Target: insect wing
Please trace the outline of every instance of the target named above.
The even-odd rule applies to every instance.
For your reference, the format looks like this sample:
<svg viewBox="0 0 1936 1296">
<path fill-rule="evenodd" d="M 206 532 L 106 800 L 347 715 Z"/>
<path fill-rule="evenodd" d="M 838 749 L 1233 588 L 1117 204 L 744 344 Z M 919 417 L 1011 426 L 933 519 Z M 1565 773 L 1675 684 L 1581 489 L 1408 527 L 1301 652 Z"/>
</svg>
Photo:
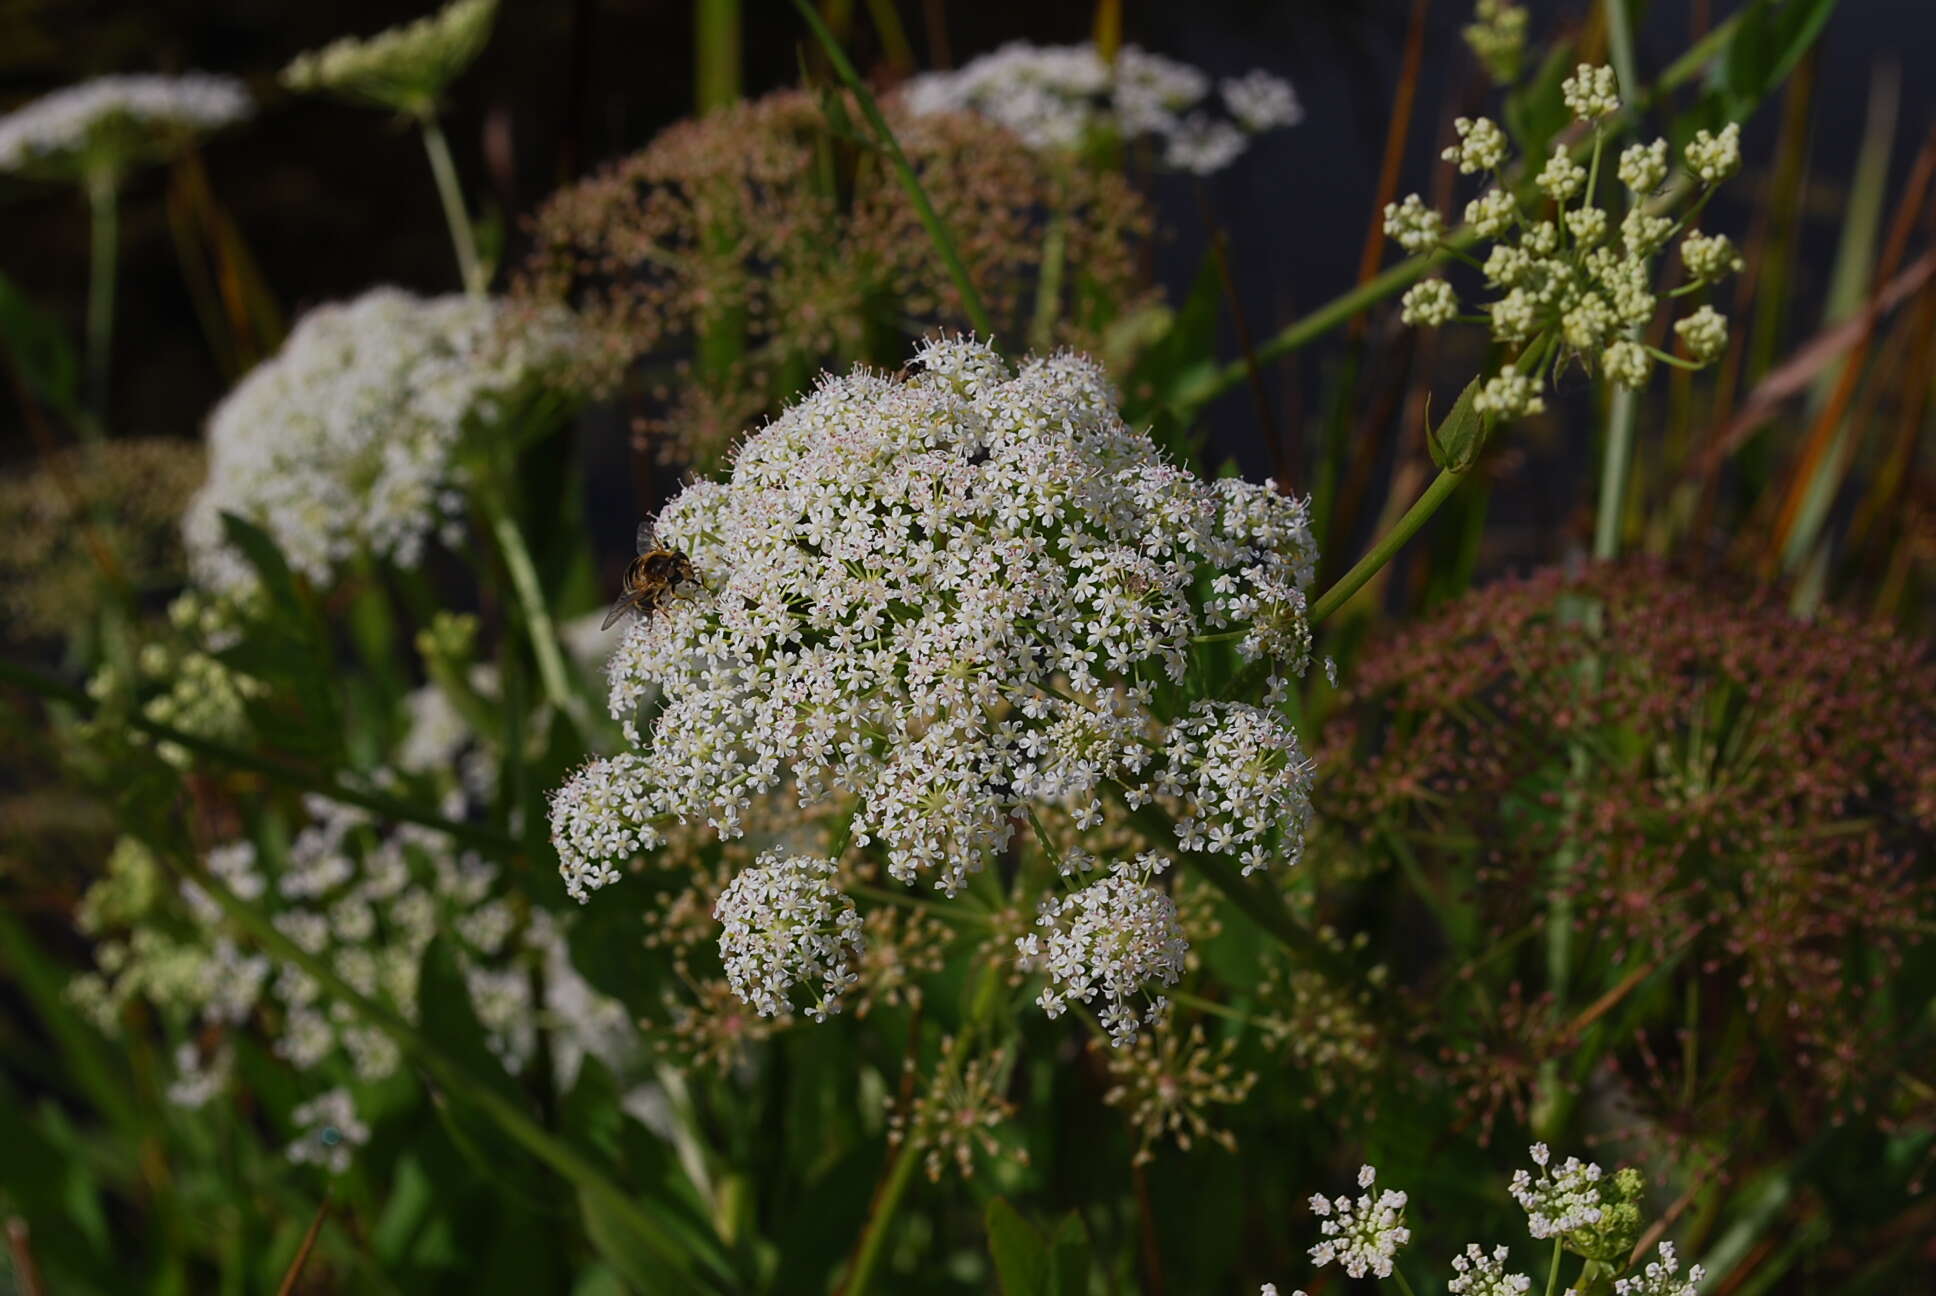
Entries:
<svg viewBox="0 0 1936 1296">
<path fill-rule="evenodd" d="M 636 605 L 636 594 L 629 590 L 620 594 L 613 604 L 601 626 L 601 631 L 609 630 L 622 616 L 627 610 Z"/>
<path fill-rule="evenodd" d="M 655 521 L 649 518 L 639 523 L 635 539 L 635 548 L 637 553 L 642 555 L 657 547 Z"/>
</svg>

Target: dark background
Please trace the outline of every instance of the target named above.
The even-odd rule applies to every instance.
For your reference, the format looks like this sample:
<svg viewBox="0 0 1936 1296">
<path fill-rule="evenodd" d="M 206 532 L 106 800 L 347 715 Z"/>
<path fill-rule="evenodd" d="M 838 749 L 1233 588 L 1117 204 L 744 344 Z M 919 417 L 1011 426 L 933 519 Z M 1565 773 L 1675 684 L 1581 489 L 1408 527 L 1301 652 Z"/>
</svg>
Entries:
<svg viewBox="0 0 1936 1296">
<path fill-rule="evenodd" d="M 208 140 L 203 155 L 214 193 L 235 221 L 286 321 L 308 306 L 388 281 L 426 292 L 458 287 L 447 237 L 417 135 L 377 111 L 280 90 L 274 76 L 292 55 L 346 33 L 368 34 L 430 10 L 424 2 L 297 5 L 267 0 L 103 4 L 66 0 L 0 0 L 0 108 L 100 72 L 204 69 L 242 76 L 258 98 L 257 118 Z M 1259 337 L 1352 285 L 1370 211 L 1411 0 L 1127 0 L 1125 39 L 1223 74 L 1260 66 L 1290 77 L 1308 113 L 1303 125 L 1266 136 L 1207 187 L 1211 212 L 1228 235 L 1245 313 Z M 692 6 L 679 0 L 505 0 L 489 49 L 454 91 L 446 126 L 474 206 L 503 220 L 516 261 L 519 219 L 559 183 L 645 143 L 656 130 L 692 109 Z M 1899 187 L 1917 142 L 1936 118 L 1936 1 L 1843 0 L 1819 47 L 1800 307 L 1791 322 L 1791 343 L 1816 327 L 1811 307 L 1832 262 L 1841 194 L 1859 146 L 1872 76 L 1891 62 L 1905 73 L 1890 192 Z M 195 319 L 165 215 L 166 168 L 133 174 L 124 195 L 112 424 L 119 434 L 192 436 L 227 384 Z M 0 238 L 6 275 L 79 334 L 87 274 L 88 219 L 78 192 L 0 176 Z M 1044 43 L 1085 39 L 1094 13 L 1090 0 L 900 0 L 900 12 L 919 59 L 936 61 L 935 24 L 956 64 L 1017 36 Z M 1433 0 L 1403 191 L 1427 185 L 1445 121 L 1494 104 L 1458 34 L 1471 0 Z M 747 0 L 745 86 L 751 95 L 795 81 L 804 31 L 784 0 Z M 1162 176 L 1152 182 L 1164 229 L 1157 270 L 1179 301 L 1202 257 L 1207 227 L 1195 180 Z M 1740 7 L 1731 0 L 1656 0 L 1644 9 L 1637 59 L 1646 78 L 1686 47 L 1690 33 Z M 1583 498 L 1587 458 L 1561 447 L 1503 510 L 1541 529 Z M 1211 449 L 1261 476 L 1268 468 L 1250 395 L 1239 390 L 1211 412 Z M 1748 128 L 1748 171 L 1727 189 L 1707 225 L 1740 234 L 1772 147 L 1776 109 L 1766 105 Z M 1320 400 L 1328 343 L 1271 374 L 1272 402 L 1286 420 Z M 1584 20 L 1589 0 L 1534 2 L 1532 44 Z M 863 68 L 880 64 L 865 5 L 856 5 L 853 46 Z M 15 462 L 29 450 L 10 409 L 0 462 Z"/>
</svg>

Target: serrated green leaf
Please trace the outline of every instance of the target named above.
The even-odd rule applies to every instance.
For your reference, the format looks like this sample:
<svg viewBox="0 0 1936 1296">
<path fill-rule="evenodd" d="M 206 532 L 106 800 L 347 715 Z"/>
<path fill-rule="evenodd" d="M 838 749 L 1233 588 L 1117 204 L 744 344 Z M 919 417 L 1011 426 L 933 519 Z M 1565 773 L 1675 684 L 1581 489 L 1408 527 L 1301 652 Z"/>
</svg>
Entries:
<svg viewBox="0 0 1936 1296">
<path fill-rule="evenodd" d="M 1435 465 L 1441 468 L 1463 473 L 1469 469 L 1482 451 L 1492 429 L 1492 420 L 1474 410 L 1474 404 L 1481 388 L 1480 379 L 1474 378 L 1463 390 L 1451 409 L 1435 430 L 1428 432 L 1428 442 Z"/>
</svg>

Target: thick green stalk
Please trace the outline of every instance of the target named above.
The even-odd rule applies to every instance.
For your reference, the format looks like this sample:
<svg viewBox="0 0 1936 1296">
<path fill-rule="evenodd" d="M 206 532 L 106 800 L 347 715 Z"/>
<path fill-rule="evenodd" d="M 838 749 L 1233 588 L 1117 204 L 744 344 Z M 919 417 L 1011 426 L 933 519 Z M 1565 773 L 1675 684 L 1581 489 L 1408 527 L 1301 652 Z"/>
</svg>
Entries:
<svg viewBox="0 0 1936 1296">
<path fill-rule="evenodd" d="M 1627 0 L 1604 0 L 1611 60 L 1620 85 L 1620 91 L 1623 101 L 1637 93 L 1639 85 L 1635 61 L 1632 22 Z"/>
<path fill-rule="evenodd" d="M 951 233 L 932 205 L 919 178 L 888 125 L 876 101 L 835 38 L 809 0 L 793 0 L 796 7 L 821 44 L 837 75 L 852 93 L 889 158 L 923 226 L 943 260 L 961 298 L 964 311 L 978 334 L 994 338 L 995 327 L 971 278 Z"/>
<path fill-rule="evenodd" d="M 485 289 L 483 270 L 477 252 L 474 234 L 448 144 L 433 112 L 427 111 L 418 118 L 422 135 L 457 259 L 465 292 L 480 297 Z"/>
<path fill-rule="evenodd" d="M 840 1296 L 865 1296 L 880 1266 L 890 1234 L 890 1227 L 911 1182 L 920 1157 L 912 1139 L 905 1139 L 897 1150 L 873 1204 L 847 1278 L 840 1290 Z"/>
<path fill-rule="evenodd" d="M 695 0 L 694 15 L 695 49 L 695 107 L 701 115 L 735 104 L 742 96 L 742 0 Z"/>
<path fill-rule="evenodd" d="M 1593 555 L 1597 560 L 1610 560 L 1618 555 L 1621 527 L 1638 405 L 1638 391 L 1616 383 L 1610 400 L 1597 506 Z M 1629 330 L 1629 339 L 1638 339 L 1639 329 Z"/>
<path fill-rule="evenodd" d="M 1308 622 L 1315 626 L 1337 611 L 1409 541 L 1457 487 L 1465 474 L 1446 467 L 1438 475 L 1395 525 L 1342 577 L 1311 606 Z"/>
<path fill-rule="evenodd" d="M 433 828 L 458 840 L 509 856 L 522 849 L 516 841 L 478 825 L 455 822 L 383 794 L 344 787 L 329 778 L 265 756 L 199 736 L 136 713 L 124 718 L 126 727 L 230 767 L 254 773 L 301 790 L 315 792 L 340 803 L 364 808 L 386 819 Z M 98 709 L 96 702 L 82 690 L 18 664 L 0 661 L 0 684 L 13 685 L 48 700 L 59 702 L 89 714 Z"/>
<path fill-rule="evenodd" d="M 109 413 L 109 384 L 118 255 L 118 173 L 110 167 L 96 167 L 87 174 L 86 187 L 91 223 L 90 266 L 87 318 L 87 352 L 90 404 L 93 422 L 81 421 L 84 435 L 97 438 L 105 435 Z"/>
</svg>

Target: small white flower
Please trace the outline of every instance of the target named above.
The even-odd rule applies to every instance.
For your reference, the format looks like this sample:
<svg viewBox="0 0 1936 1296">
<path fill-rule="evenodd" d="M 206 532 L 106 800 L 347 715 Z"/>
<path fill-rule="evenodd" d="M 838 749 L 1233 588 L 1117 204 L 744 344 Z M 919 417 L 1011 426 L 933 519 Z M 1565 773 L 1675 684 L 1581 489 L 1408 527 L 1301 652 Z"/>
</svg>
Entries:
<svg viewBox="0 0 1936 1296">
<path fill-rule="evenodd" d="M 1679 1263 L 1672 1241 L 1661 1241 L 1658 1250 L 1659 1259 L 1648 1263 L 1640 1275 L 1616 1280 L 1614 1286 L 1615 1296 L 1697 1296 L 1698 1286 L 1706 1277 L 1703 1267 L 1698 1264 L 1692 1266 L 1684 1280 L 1678 1277 Z"/>
<path fill-rule="evenodd" d="M 354 1103 L 347 1091 L 339 1086 L 295 1108 L 292 1118 L 302 1133 L 288 1145 L 287 1156 L 295 1164 L 315 1164 L 335 1175 L 349 1170 L 355 1150 L 369 1142 L 370 1130 L 359 1120 Z"/>
<path fill-rule="evenodd" d="M 1142 1022 L 1159 1020 L 1165 1001 L 1150 996 L 1151 986 L 1177 984 L 1188 950 L 1171 897 L 1151 884 L 1170 865 L 1167 858 L 1153 852 L 1116 864 L 1108 876 L 1066 897 L 1044 897 L 1036 923 L 1042 937 L 1017 940 L 1023 969 L 1045 971 L 1049 982 L 1038 1001 L 1051 1018 L 1059 1015 L 1069 1001 L 1089 1003 L 1101 996 L 1098 1018 L 1117 1047 L 1135 1041 Z M 1132 1001 L 1140 997 L 1149 1004 L 1140 1012 Z"/>
<path fill-rule="evenodd" d="M 1499 300 L 1488 305 L 1494 337 L 1507 342 L 1520 342 L 1530 337 L 1538 325 L 1538 303 L 1524 287 L 1515 287 Z"/>
<path fill-rule="evenodd" d="M 1645 385 L 1651 373 L 1652 359 L 1642 344 L 1622 338 L 1611 343 L 1604 350 L 1601 360 L 1602 371 L 1610 381 L 1630 388 L 1639 389 Z"/>
<path fill-rule="evenodd" d="M 1739 123 L 1729 123 L 1717 134 L 1697 129 L 1693 138 L 1685 147 L 1684 156 L 1689 168 L 1706 185 L 1715 185 L 1735 174 L 1741 166 Z"/>
<path fill-rule="evenodd" d="M 832 882 L 837 870 L 833 862 L 810 856 L 789 856 L 778 850 L 765 852 L 753 866 L 736 875 L 715 904 L 714 916 L 723 926 L 717 943 L 733 993 L 765 1017 L 787 1013 L 791 988 L 801 984 L 813 998 L 805 1011 L 818 1022 L 839 1011 L 841 996 L 859 980 L 856 970 L 863 953 L 863 925 L 851 899 L 841 893 Z"/>
<path fill-rule="evenodd" d="M 1592 122 L 1617 112 L 1621 107 L 1616 76 L 1613 67 L 1579 64 L 1574 75 L 1562 81 L 1562 93 L 1567 107 L 1582 121 Z"/>
<path fill-rule="evenodd" d="M 1415 193 L 1406 196 L 1402 202 L 1387 204 L 1384 213 L 1384 233 L 1409 251 L 1417 254 L 1429 251 L 1438 244 L 1444 233 L 1444 224 L 1438 213 L 1427 206 L 1419 195 Z"/>
<path fill-rule="evenodd" d="M 1728 338 L 1727 320 L 1711 306 L 1705 305 L 1675 324 L 1675 331 L 1690 355 L 1696 360 L 1706 363 L 1718 357 L 1726 349 Z"/>
<path fill-rule="evenodd" d="M 1505 1266 L 1509 1255 L 1508 1247 L 1498 1246 L 1489 1255 L 1476 1244 L 1468 1244 L 1463 1255 L 1455 1256 L 1452 1263 L 1456 1275 L 1447 1283 L 1447 1291 L 1454 1296 L 1520 1296 L 1531 1289 L 1530 1276 L 1508 1273 Z"/>
<path fill-rule="evenodd" d="M 1450 284 L 1442 279 L 1428 279 L 1415 286 L 1404 295 L 1401 304 L 1401 320 L 1408 325 L 1441 326 L 1456 318 L 1458 311 L 1457 298 Z"/>
<path fill-rule="evenodd" d="M 1507 154 L 1508 142 L 1504 131 L 1489 118 L 1481 117 L 1475 119 L 1462 117 L 1455 120 L 1455 127 L 1461 142 L 1443 151 L 1444 160 L 1457 163 L 1462 175 L 1494 170 L 1502 164 Z"/>
<path fill-rule="evenodd" d="M 1665 179 L 1667 170 L 1668 141 L 1662 137 L 1646 144 L 1636 143 L 1624 149 L 1619 159 L 1617 172 L 1620 180 L 1639 196 L 1651 195 Z"/>
<path fill-rule="evenodd" d="M 1536 1179 L 1523 1169 L 1515 1172 L 1509 1186 L 1510 1193 L 1527 1213 L 1529 1234 L 1542 1241 L 1600 1223 L 1603 1217 L 1602 1198 L 1603 1173 L 1599 1165 L 1570 1157 L 1557 1168 L 1549 1168 L 1550 1153 L 1544 1143 L 1532 1146 L 1529 1155 L 1542 1172 Z"/>
<path fill-rule="evenodd" d="M 1296 125 L 1302 120 L 1304 113 L 1289 82 L 1258 68 L 1243 75 L 1224 79 L 1219 86 L 1225 105 L 1240 127 L 1252 133 Z"/>
<path fill-rule="evenodd" d="M 1368 1273 L 1380 1279 L 1391 1277 L 1398 1250 L 1410 1240 L 1410 1231 L 1403 1221 L 1408 1196 L 1402 1191 L 1385 1190 L 1372 1197 L 1376 1174 L 1374 1167 L 1363 1166 L 1356 1181 L 1365 1192 L 1354 1200 L 1342 1195 L 1328 1202 L 1321 1196 L 1314 1196 L 1309 1204 L 1320 1217 L 1320 1231 L 1325 1239 L 1310 1249 L 1311 1261 L 1320 1267 L 1336 1262 L 1353 1278 L 1364 1278 Z"/>
</svg>

